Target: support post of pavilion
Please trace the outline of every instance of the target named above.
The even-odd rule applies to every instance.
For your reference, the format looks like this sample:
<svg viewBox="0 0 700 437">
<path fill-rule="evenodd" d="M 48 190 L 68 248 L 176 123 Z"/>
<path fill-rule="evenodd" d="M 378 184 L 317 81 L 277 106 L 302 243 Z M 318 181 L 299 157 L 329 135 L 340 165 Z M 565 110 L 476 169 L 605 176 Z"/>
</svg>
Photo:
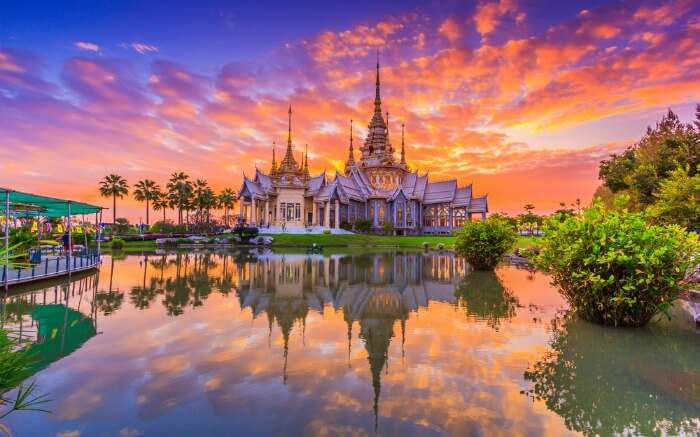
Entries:
<svg viewBox="0 0 700 437">
<path fill-rule="evenodd" d="M 10 206 L 10 194 L 9 190 L 5 190 L 5 224 L 4 228 L 5 240 L 5 263 L 3 267 L 4 271 L 4 283 L 5 295 L 7 295 L 9 288 L 9 228 Z"/>
</svg>

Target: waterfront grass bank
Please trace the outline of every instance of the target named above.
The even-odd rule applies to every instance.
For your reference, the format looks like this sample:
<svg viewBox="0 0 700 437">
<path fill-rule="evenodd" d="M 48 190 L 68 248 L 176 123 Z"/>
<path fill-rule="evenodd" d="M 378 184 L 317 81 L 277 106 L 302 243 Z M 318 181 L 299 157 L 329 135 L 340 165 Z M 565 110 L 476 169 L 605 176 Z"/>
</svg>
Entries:
<svg viewBox="0 0 700 437">
<path fill-rule="evenodd" d="M 435 248 L 441 244 L 447 249 L 452 249 L 456 240 L 456 236 L 446 235 L 394 236 L 370 235 L 360 234 L 274 234 L 272 247 L 301 247 L 305 248 L 314 244 L 324 247 L 362 247 L 369 248 L 373 247 L 412 248 L 423 248 L 423 243 L 427 243 L 430 248 Z M 129 251 L 138 251 L 153 250 L 157 247 L 154 241 L 126 241 L 122 250 Z M 520 236 L 516 243 L 515 248 L 525 248 L 537 245 L 538 237 L 530 237 Z M 105 243 L 102 248 L 111 249 L 110 243 Z"/>
</svg>

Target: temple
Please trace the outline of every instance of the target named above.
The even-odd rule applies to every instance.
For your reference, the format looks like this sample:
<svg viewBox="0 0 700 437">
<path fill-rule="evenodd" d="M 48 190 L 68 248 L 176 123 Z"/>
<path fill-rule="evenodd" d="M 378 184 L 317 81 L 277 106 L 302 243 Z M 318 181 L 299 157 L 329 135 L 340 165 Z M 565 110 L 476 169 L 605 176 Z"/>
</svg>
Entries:
<svg viewBox="0 0 700 437">
<path fill-rule="evenodd" d="M 382 115 L 379 62 L 377 62 L 374 111 L 369 123 L 367 137 L 359 149 L 359 160 L 355 159 L 352 125 L 350 121 L 349 153 L 343 173 L 330 178 L 324 172 L 315 176 L 310 176 L 307 149 L 299 162 L 295 159 L 292 138 L 292 107 L 288 112 L 289 119 L 286 151 L 281 163 L 277 164 L 274 146 L 272 153 L 272 161 L 269 172 L 265 173 L 257 169 L 253 178 L 244 177 L 239 194 L 241 218 L 248 223 L 258 226 L 274 226 L 340 228 L 350 229 L 357 220 L 370 220 L 372 229 L 383 230 L 389 227 L 397 234 L 443 234 L 461 226 L 475 215 L 484 220 L 488 211 L 487 196 L 473 197 L 471 185 L 459 187 L 456 179 L 434 182 L 429 181 L 428 173 L 422 175 L 411 170 L 406 160 L 404 125 L 401 125 L 401 146 L 398 160 L 389 135 L 389 114 Z"/>
</svg>

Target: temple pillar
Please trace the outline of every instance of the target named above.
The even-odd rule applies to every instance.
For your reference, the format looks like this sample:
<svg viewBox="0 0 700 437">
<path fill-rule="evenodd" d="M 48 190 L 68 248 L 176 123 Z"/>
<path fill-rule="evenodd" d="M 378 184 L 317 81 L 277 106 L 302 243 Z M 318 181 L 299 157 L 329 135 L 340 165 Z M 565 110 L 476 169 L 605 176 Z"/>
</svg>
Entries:
<svg viewBox="0 0 700 437">
<path fill-rule="evenodd" d="M 239 219 L 245 221 L 244 208 L 244 199 L 241 198 L 239 204 L 240 210 Z"/>
<path fill-rule="evenodd" d="M 482 222 L 483 221 L 487 220 L 486 219 L 486 212 L 482 212 L 481 215 Z"/>
<path fill-rule="evenodd" d="M 326 227 L 330 227 L 330 201 L 326 201 L 325 203 L 324 201 L 324 226 Z"/>
<path fill-rule="evenodd" d="M 338 199 L 336 199 L 335 202 L 335 228 L 340 228 L 340 205 Z"/>
<path fill-rule="evenodd" d="M 316 226 L 317 224 L 318 226 L 318 205 L 315 201 L 313 202 L 312 203 L 312 225 Z"/>
<path fill-rule="evenodd" d="M 266 224 L 268 225 L 270 224 L 269 211 L 269 199 L 267 199 L 265 203 L 265 207 L 264 218 Z"/>
<path fill-rule="evenodd" d="M 255 197 L 251 197 L 250 218 L 250 225 L 255 224 L 257 227 L 258 221 L 258 202 L 255 201 Z"/>
</svg>

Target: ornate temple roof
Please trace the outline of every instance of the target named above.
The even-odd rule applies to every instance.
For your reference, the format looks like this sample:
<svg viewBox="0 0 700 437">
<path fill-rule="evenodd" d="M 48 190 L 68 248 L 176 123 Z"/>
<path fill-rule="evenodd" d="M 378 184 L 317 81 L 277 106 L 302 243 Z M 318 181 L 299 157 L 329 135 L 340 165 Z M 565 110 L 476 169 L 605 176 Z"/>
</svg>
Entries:
<svg viewBox="0 0 700 437">
<path fill-rule="evenodd" d="M 289 117 L 288 132 L 288 136 L 287 147 L 285 155 L 278 169 L 277 173 L 282 174 L 286 173 L 291 174 L 302 174 L 302 169 L 296 161 L 294 157 L 293 152 L 291 134 L 291 122 L 292 110 L 290 105 L 288 113 Z"/>
<path fill-rule="evenodd" d="M 457 188 L 457 180 L 449 180 L 440 182 L 428 183 L 424 193 L 423 202 L 427 204 L 437 203 L 453 202 Z"/>
</svg>

